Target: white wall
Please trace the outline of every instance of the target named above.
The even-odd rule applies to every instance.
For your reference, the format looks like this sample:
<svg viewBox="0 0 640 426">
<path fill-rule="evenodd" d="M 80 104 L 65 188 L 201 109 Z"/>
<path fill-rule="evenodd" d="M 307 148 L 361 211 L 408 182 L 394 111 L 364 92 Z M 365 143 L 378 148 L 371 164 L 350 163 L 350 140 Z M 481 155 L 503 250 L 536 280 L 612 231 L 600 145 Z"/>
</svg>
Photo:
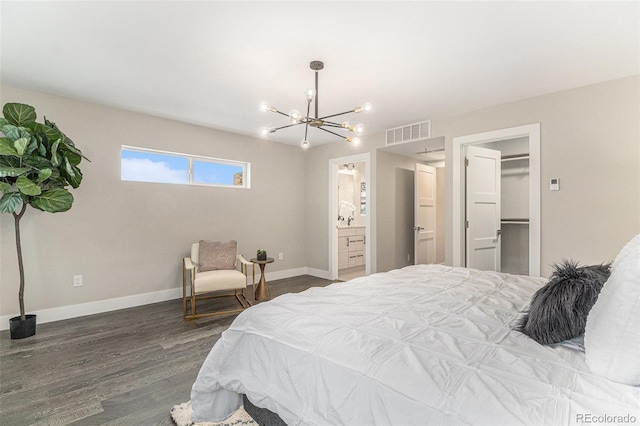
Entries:
<svg viewBox="0 0 640 426">
<path fill-rule="evenodd" d="M 587 264 L 611 261 L 623 245 L 640 231 L 640 76 L 634 76 L 612 81 L 546 95 L 456 116 L 431 121 L 433 134 L 445 136 L 447 159 L 447 193 L 451 194 L 451 166 L 452 138 L 476 133 L 541 122 L 541 274 L 548 277 L 553 263 L 568 257 Z M 452 223 L 447 223 L 447 264 L 452 262 Z M 561 190 L 553 193 L 547 189 L 551 177 L 560 178 Z M 451 217 L 452 201 L 450 196 L 447 200 L 447 217 Z"/>
<path fill-rule="evenodd" d="M 545 95 L 447 118 L 433 118 L 432 123 L 432 136 L 445 136 L 447 157 L 451 158 L 452 137 L 541 122 L 541 176 L 542 181 L 541 220 L 541 274 L 548 276 L 551 264 L 565 258 L 571 258 L 587 264 L 611 261 L 623 245 L 640 230 L 640 75 Z M 314 243 L 307 246 L 307 265 L 326 270 L 328 266 L 327 205 L 327 159 L 363 152 L 371 152 L 373 180 L 389 172 L 378 169 L 377 148 L 384 146 L 384 133 L 367 135 L 360 147 L 355 149 L 344 143 L 339 142 L 310 149 L 308 153 L 307 187 L 309 194 L 319 194 L 307 199 L 307 238 Z M 452 241 L 451 164 L 445 167 L 446 186 L 445 203 L 445 255 L 447 265 L 452 263 Z M 378 238 L 376 234 L 385 224 L 377 224 L 377 215 L 381 215 L 380 206 L 387 210 L 396 208 L 393 193 L 383 191 L 372 181 L 372 190 L 378 210 L 372 219 L 372 239 Z M 381 267 L 389 257 L 383 244 L 376 241 L 378 251 L 372 256 Z M 560 177 L 562 191 L 548 192 L 548 182 L 550 177 Z"/>
<path fill-rule="evenodd" d="M 413 227 L 415 223 L 414 216 L 414 205 L 415 165 L 417 160 L 407 157 L 379 150 L 377 157 L 377 189 L 378 193 L 377 210 L 377 269 L 380 272 L 403 267 L 414 263 L 414 242 L 415 234 Z"/>
<path fill-rule="evenodd" d="M 377 210 L 395 208 L 394 193 L 379 191 L 377 183 L 377 165 L 377 148 L 384 145 L 384 133 L 368 135 L 360 148 L 343 142 L 313 147 L 304 153 L 299 148 L 63 98 L 3 87 L 0 102 L 18 101 L 32 104 L 70 136 L 93 162 L 83 164 L 85 181 L 74 193 L 77 201 L 70 212 L 53 214 L 31 211 L 22 219 L 27 281 L 26 302 L 29 311 L 173 289 L 181 285 L 180 258 L 187 254 L 189 242 L 201 239 L 238 239 L 241 252 L 251 256 L 258 248 L 285 253 L 285 260 L 268 266 L 271 271 L 328 270 L 329 208 L 328 159 L 371 152 L 370 204 L 379 208 L 371 210 L 372 273 L 390 257 L 375 235 L 387 225 L 377 222 Z M 446 137 L 447 153 L 450 159 L 452 137 L 532 123 L 541 122 L 542 194 L 542 273 L 547 276 L 550 264 L 565 257 L 594 264 L 612 259 L 625 242 L 640 231 L 640 76 L 635 76 L 431 121 L 433 135 Z M 123 144 L 252 162 L 252 188 L 247 190 L 124 182 L 119 181 L 119 145 Z M 17 313 L 17 272 L 12 217 L 0 214 L 0 317 Z M 446 259 L 451 263 L 451 168 L 446 167 Z M 547 191 L 550 177 L 560 177 L 561 192 Z M 72 276 L 82 273 L 86 285 L 73 289 Z"/>
<path fill-rule="evenodd" d="M 200 239 L 237 240 L 240 253 L 253 258 L 257 249 L 266 249 L 271 256 L 283 251 L 284 259 L 268 266 L 267 272 L 296 271 L 305 267 L 305 156 L 299 148 L 102 106 L 3 86 L 0 102 L 22 102 L 35 106 L 41 120 L 43 115 L 57 123 L 91 161 L 80 164 L 84 177 L 82 185 L 73 192 L 75 199 L 73 209 L 64 213 L 52 214 L 29 209 L 21 222 L 26 281 L 26 309 L 30 312 L 168 290 L 182 288 L 181 259 L 188 254 L 190 243 Z M 240 189 L 120 181 L 120 148 L 121 144 L 251 162 L 251 189 Z M 18 272 L 12 216 L 4 214 L 0 216 L 1 242 L 0 316 L 18 314 Z M 77 274 L 83 275 L 84 287 L 74 288 L 72 277 Z"/>
</svg>

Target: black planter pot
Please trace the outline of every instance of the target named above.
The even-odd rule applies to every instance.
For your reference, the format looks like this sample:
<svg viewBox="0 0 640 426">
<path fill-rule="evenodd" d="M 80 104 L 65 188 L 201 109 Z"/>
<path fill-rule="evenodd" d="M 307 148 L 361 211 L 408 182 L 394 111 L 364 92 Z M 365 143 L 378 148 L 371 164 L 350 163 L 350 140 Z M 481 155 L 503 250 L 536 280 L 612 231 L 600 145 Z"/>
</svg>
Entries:
<svg viewBox="0 0 640 426">
<path fill-rule="evenodd" d="M 36 332 L 36 315 L 35 314 L 31 315 L 26 315 L 24 322 L 20 316 L 14 317 L 10 319 L 10 333 L 11 339 L 21 339 L 33 336 Z"/>
</svg>

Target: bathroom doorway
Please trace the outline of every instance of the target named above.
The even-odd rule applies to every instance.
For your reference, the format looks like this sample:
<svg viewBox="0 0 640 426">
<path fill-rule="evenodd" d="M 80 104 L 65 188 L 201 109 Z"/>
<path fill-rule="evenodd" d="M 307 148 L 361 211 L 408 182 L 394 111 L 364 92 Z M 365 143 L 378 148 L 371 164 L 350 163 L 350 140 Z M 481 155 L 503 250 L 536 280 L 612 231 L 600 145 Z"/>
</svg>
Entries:
<svg viewBox="0 0 640 426">
<path fill-rule="evenodd" d="M 369 154 L 362 154 L 353 156 L 330 159 L 330 206 L 329 210 L 330 238 L 330 270 L 332 278 L 345 281 L 370 274 L 370 224 L 371 216 Z"/>
</svg>

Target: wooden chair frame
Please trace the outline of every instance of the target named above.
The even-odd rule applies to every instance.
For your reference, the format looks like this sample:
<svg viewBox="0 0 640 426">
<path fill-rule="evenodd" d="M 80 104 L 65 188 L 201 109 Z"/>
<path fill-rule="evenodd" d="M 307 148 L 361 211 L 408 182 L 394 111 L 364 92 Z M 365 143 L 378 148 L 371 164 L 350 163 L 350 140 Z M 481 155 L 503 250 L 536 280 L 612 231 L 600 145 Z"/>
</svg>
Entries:
<svg viewBox="0 0 640 426">
<path fill-rule="evenodd" d="M 191 320 L 205 317 L 232 314 L 238 313 L 253 305 L 252 299 L 247 299 L 247 288 L 239 290 L 227 291 L 223 290 L 197 295 L 194 292 L 194 285 L 197 274 L 197 268 L 190 257 L 183 258 L 183 318 L 187 320 Z M 196 305 L 198 300 L 202 300 L 223 297 L 235 297 L 242 307 L 234 309 L 198 314 L 196 310 Z M 255 276 L 255 264 L 246 260 L 242 255 L 237 255 L 236 265 L 245 276 L 245 284 L 248 277 L 248 269 L 251 265 L 253 269 L 253 276 Z M 189 294 L 187 294 L 187 279 L 190 285 Z M 256 291 L 252 283 L 252 292 Z"/>
</svg>

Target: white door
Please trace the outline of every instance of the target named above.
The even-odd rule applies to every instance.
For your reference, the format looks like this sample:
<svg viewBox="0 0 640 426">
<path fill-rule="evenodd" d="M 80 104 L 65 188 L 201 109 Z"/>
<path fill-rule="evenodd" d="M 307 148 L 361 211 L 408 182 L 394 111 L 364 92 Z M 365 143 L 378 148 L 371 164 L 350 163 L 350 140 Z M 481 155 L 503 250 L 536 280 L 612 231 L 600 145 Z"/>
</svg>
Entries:
<svg viewBox="0 0 640 426">
<path fill-rule="evenodd" d="M 415 174 L 415 195 L 414 200 L 415 219 L 414 260 L 415 264 L 431 264 L 436 262 L 436 168 L 416 163 Z"/>
<path fill-rule="evenodd" d="M 468 146 L 466 152 L 466 267 L 484 270 L 500 271 L 500 250 L 501 188 L 501 155 L 500 151 L 472 146 Z"/>
</svg>

